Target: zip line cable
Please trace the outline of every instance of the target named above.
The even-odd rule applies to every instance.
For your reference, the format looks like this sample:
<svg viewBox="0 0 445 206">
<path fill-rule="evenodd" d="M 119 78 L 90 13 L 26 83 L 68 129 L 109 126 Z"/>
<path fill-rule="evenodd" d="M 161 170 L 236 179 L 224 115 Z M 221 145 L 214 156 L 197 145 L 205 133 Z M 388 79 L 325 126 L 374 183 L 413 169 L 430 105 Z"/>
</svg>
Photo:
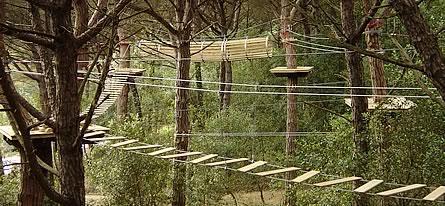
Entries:
<svg viewBox="0 0 445 206">
<path fill-rule="evenodd" d="M 222 82 L 206 81 L 190 80 L 170 78 L 159 77 L 155 77 L 139 76 L 131 75 L 113 74 L 114 76 L 119 77 L 125 77 L 139 79 L 160 80 L 180 82 L 202 83 L 206 84 L 227 85 L 247 87 L 262 88 L 291 88 L 314 89 L 364 89 L 368 90 L 375 89 L 398 90 L 422 90 L 422 88 L 416 87 L 358 87 L 324 86 L 302 85 L 298 86 L 276 85 L 258 85 L 252 84 L 230 83 Z M 126 84 L 131 84 L 144 86 L 163 87 L 169 88 L 174 86 L 164 85 L 126 82 Z M 10 70 L 9 72 L 38 75 L 43 75 L 42 73 L 36 72 L 21 71 L 15 70 Z M 200 91 L 200 89 L 196 88 L 187 87 L 189 90 L 193 90 Z M 225 92 L 232 92 L 228 91 L 210 90 L 212 91 L 216 91 L 224 93 Z M 294 94 L 292 93 L 284 93 L 280 92 L 276 94 Z M 101 73 L 93 72 L 91 74 L 99 75 Z M 274 92 L 264 92 L 266 94 L 270 94 Z M 433 90 L 438 90 L 435 88 L 427 88 Z M 185 89 L 186 87 L 181 87 L 178 89 Z M 254 91 L 244 91 L 251 93 Z M 233 91 L 236 92 L 245 92 L 243 91 Z M 92 80 L 98 80 L 96 79 L 89 79 Z M 257 93 L 263 93 L 261 92 L 254 92 Z M 208 90 L 207 88 L 202 90 Z M 337 81 L 333 83 L 338 83 Z"/>
</svg>

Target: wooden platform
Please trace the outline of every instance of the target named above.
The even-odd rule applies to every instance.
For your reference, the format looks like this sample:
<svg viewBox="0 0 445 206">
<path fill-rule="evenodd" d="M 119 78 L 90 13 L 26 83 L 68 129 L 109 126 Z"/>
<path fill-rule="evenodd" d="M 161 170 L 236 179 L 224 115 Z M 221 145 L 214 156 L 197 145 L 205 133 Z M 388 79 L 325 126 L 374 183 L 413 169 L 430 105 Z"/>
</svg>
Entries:
<svg viewBox="0 0 445 206">
<path fill-rule="evenodd" d="M 223 41 L 208 41 L 192 42 L 190 43 L 191 61 L 196 62 L 206 62 L 235 61 L 271 57 L 273 48 L 271 42 L 268 37 L 262 37 L 258 38 L 251 38 Z M 160 43 L 148 41 L 140 41 L 139 45 L 141 52 L 150 55 L 168 60 L 174 60 L 175 56 L 175 52 L 174 48 L 166 46 Z"/>
<path fill-rule="evenodd" d="M 278 77 L 300 77 L 305 77 L 312 71 L 313 67 L 299 67 L 290 69 L 286 67 L 277 67 L 275 68 L 270 70 L 270 72 L 274 75 Z"/>
<path fill-rule="evenodd" d="M 31 139 L 47 139 L 54 140 L 55 137 L 53 132 L 52 129 L 48 128 L 38 128 L 40 129 L 32 130 L 31 133 Z M 90 125 L 90 127 L 88 127 L 87 134 L 86 132 L 85 137 L 90 138 L 99 138 L 104 137 L 107 131 L 109 131 L 109 128 L 104 127 L 96 125 Z M 17 141 L 17 136 L 16 136 L 14 131 L 10 125 L 3 125 L 5 126 L 0 126 L 0 134 L 2 135 L 9 140 L 13 141 Z"/>
<path fill-rule="evenodd" d="M 116 75 L 122 74 L 134 76 L 142 76 L 145 71 L 145 69 L 131 68 L 117 68 L 113 70 Z"/>
<path fill-rule="evenodd" d="M 368 98 L 368 108 L 369 110 L 373 110 L 377 108 L 384 110 L 407 110 L 412 108 L 416 106 L 417 105 L 413 102 L 403 97 L 397 97 L 395 98 L 389 98 L 385 100 L 381 104 L 383 105 L 379 105 L 379 103 L 376 103 L 373 98 Z M 352 107 L 352 102 L 351 98 L 347 98 L 346 97 L 345 102 L 349 107 Z"/>
</svg>

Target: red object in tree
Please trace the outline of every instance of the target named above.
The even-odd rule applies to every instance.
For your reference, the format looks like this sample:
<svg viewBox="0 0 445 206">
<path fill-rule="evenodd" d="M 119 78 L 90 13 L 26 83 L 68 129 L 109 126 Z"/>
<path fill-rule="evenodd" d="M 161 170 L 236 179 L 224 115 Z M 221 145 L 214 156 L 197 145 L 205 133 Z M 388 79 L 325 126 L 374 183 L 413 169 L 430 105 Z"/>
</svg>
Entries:
<svg viewBox="0 0 445 206">
<path fill-rule="evenodd" d="M 368 29 L 375 29 L 379 28 L 383 26 L 384 22 L 382 19 L 374 19 L 370 21 L 367 26 Z"/>
</svg>

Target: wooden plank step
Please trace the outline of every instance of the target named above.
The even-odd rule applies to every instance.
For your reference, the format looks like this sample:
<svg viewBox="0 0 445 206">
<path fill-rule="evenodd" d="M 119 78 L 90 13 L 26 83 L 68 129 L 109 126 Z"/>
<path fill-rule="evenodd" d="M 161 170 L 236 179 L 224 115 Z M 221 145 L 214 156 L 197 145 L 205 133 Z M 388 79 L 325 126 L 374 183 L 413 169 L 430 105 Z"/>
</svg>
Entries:
<svg viewBox="0 0 445 206">
<path fill-rule="evenodd" d="M 247 161 L 250 159 L 246 158 L 240 158 L 238 159 L 234 159 L 223 161 L 214 162 L 205 164 L 205 165 L 210 166 L 217 166 L 229 164 L 238 162 Z"/>
<path fill-rule="evenodd" d="M 162 156 L 159 158 L 165 159 L 169 159 L 173 158 L 184 157 L 196 155 L 202 154 L 202 152 L 187 152 L 183 153 L 176 154 L 170 155 Z"/>
<path fill-rule="evenodd" d="M 427 186 L 423 184 L 413 184 L 411 185 L 410 185 L 394 189 L 385 191 L 378 193 L 377 194 L 377 195 L 384 196 L 388 196 L 404 192 L 411 190 L 417 189 L 420 188 Z"/>
<path fill-rule="evenodd" d="M 383 180 L 379 180 L 376 179 L 372 180 L 361 186 L 355 189 L 354 192 L 363 193 L 367 192 L 368 191 L 382 183 L 383 183 Z"/>
<path fill-rule="evenodd" d="M 97 142 L 102 141 L 117 140 L 124 140 L 128 138 L 125 137 L 104 137 L 100 138 L 90 138 L 85 140 Z"/>
<path fill-rule="evenodd" d="M 138 140 L 128 140 L 123 142 L 117 143 L 110 145 L 112 147 L 119 147 L 130 144 L 138 142 Z"/>
<path fill-rule="evenodd" d="M 164 153 L 176 150 L 174 147 L 170 147 L 166 148 L 159 150 L 149 153 L 147 153 L 147 155 L 154 156 Z"/>
<path fill-rule="evenodd" d="M 162 145 L 142 145 L 144 146 L 139 146 L 131 147 L 123 148 L 123 150 L 129 151 L 140 150 L 152 148 L 155 148 L 162 147 Z"/>
<path fill-rule="evenodd" d="M 293 171 L 300 170 L 300 168 L 294 167 L 291 167 L 287 168 L 279 169 L 267 171 L 256 173 L 254 174 L 261 176 L 266 176 L 282 173 Z"/>
<path fill-rule="evenodd" d="M 300 183 L 320 173 L 319 171 L 311 171 L 304 173 L 304 174 L 297 177 L 291 180 L 293 182 Z"/>
<path fill-rule="evenodd" d="M 423 200 L 434 201 L 438 199 L 440 197 L 445 194 L 445 186 L 441 186 L 437 188 L 432 192 L 423 198 Z"/>
<path fill-rule="evenodd" d="M 263 161 L 258 161 L 256 162 L 255 162 L 251 164 L 245 166 L 238 169 L 238 171 L 243 172 L 247 172 L 252 170 L 263 165 L 267 164 L 267 162 Z"/>
<path fill-rule="evenodd" d="M 85 138 L 96 136 L 103 135 L 105 135 L 106 132 L 102 131 L 93 131 L 95 132 L 90 132 L 85 134 L 84 137 Z"/>
<path fill-rule="evenodd" d="M 315 186 L 322 187 L 329 186 L 342 183 L 353 181 L 360 180 L 363 178 L 359 177 L 347 177 L 345 178 L 344 178 L 328 181 L 318 183 L 314 184 Z"/>
<path fill-rule="evenodd" d="M 211 159 L 218 156 L 218 154 L 208 154 L 210 155 L 206 155 L 202 157 L 195 159 L 191 161 L 190 162 L 194 164 L 195 164 Z"/>
</svg>

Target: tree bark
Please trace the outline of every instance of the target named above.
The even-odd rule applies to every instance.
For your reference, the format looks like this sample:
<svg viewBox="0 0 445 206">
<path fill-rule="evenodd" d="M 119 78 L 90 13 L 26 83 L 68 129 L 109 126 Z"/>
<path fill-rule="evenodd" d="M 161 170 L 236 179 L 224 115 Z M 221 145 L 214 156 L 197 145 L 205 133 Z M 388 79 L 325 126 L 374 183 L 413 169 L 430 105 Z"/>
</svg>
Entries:
<svg viewBox="0 0 445 206">
<path fill-rule="evenodd" d="M 294 47 L 288 42 L 292 37 L 290 31 L 290 23 L 291 9 L 289 0 L 281 0 L 281 38 L 283 42 L 283 46 L 285 50 L 286 58 L 285 56 L 287 69 L 291 69 L 296 67 L 296 51 Z M 298 123 L 296 102 L 297 100 L 297 96 L 292 94 L 287 94 L 287 106 L 286 141 L 286 156 L 289 160 L 294 155 L 295 149 L 295 140 L 296 136 L 295 134 L 298 130 L 297 121 Z M 291 206 L 295 205 L 295 201 L 292 201 L 288 194 L 292 190 L 292 185 L 286 182 L 286 190 L 285 205 Z M 297 78 L 288 78 L 287 86 L 297 86 L 298 82 Z M 292 179 L 296 174 L 292 172 L 288 172 L 285 177 L 287 179 Z M 288 93 L 294 93 L 297 89 L 294 87 L 288 87 L 287 90 Z"/>
<path fill-rule="evenodd" d="M 223 96 L 223 110 L 228 109 L 228 108 L 230 105 L 231 97 L 231 93 L 228 93 L 231 91 L 232 85 L 231 86 L 232 80 L 232 62 L 228 61 L 225 61 L 225 80 L 224 91 L 226 91 Z"/>
<path fill-rule="evenodd" d="M 124 38 L 126 38 L 125 30 L 123 29 L 121 25 L 118 29 L 118 35 L 120 43 L 119 46 L 119 55 L 120 59 L 119 64 L 119 69 L 130 68 L 130 61 L 128 61 L 130 58 L 130 46 L 127 42 L 122 42 L 120 41 L 124 41 Z M 117 114 L 119 119 L 125 119 L 128 115 L 128 101 L 129 89 L 129 85 L 124 85 L 118 98 L 116 103 L 117 109 Z"/>
<path fill-rule="evenodd" d="M 369 141 L 366 135 L 367 126 L 367 122 L 364 116 L 368 106 L 366 97 L 352 96 L 352 117 L 354 146 L 355 148 L 353 157 L 354 165 L 352 172 L 354 176 L 362 176 L 366 173 L 368 165 Z M 364 70 L 361 57 L 359 53 L 354 52 L 345 54 L 347 65 L 349 72 L 350 87 L 364 87 Z M 356 25 L 354 14 L 354 0 L 341 0 L 341 14 L 342 28 L 344 33 L 348 38 L 355 33 Z M 354 201 L 353 205 L 362 206 L 369 205 L 369 199 L 364 195 L 359 195 Z M 361 89 L 351 89 L 351 95 L 361 95 L 365 93 L 365 91 Z M 357 46 L 360 38 L 355 42 L 350 43 Z M 359 186 L 359 182 L 355 182 L 356 186 Z"/>
<path fill-rule="evenodd" d="M 77 206 L 85 205 L 85 185 L 84 178 L 83 155 L 80 145 L 73 146 L 76 138 L 79 134 L 80 97 L 77 91 L 78 86 L 77 75 L 77 65 L 76 63 L 77 57 L 75 40 L 73 35 L 64 29 L 71 28 L 71 13 L 66 11 L 56 11 L 52 13 L 55 35 L 64 41 L 56 42 L 56 46 L 54 50 L 55 56 L 56 95 L 55 99 L 54 116 L 56 124 L 54 130 L 59 153 L 60 173 L 60 186 L 61 194 L 71 199 L 71 204 Z"/>
<path fill-rule="evenodd" d="M 129 85 L 128 85 L 133 97 L 133 100 L 136 113 L 137 117 L 138 118 L 142 118 L 143 115 L 142 110 L 141 102 L 139 92 L 138 94 L 138 90 L 135 84 L 131 84 Z M 131 83 L 135 83 L 135 82 L 134 78 L 130 78 L 127 80 Z"/>
<path fill-rule="evenodd" d="M 176 43 L 177 47 L 176 52 L 176 60 L 177 74 L 176 79 L 183 80 L 191 80 L 189 75 L 191 63 L 190 59 L 191 55 L 190 50 L 190 40 L 192 32 L 192 28 L 194 15 L 194 10 L 192 9 L 185 11 L 186 5 L 191 8 L 195 8 L 197 3 L 195 0 L 176 0 L 176 27 L 177 31 L 176 38 Z M 187 81 L 176 81 L 176 87 L 177 87 L 175 99 L 175 133 L 177 134 L 175 137 L 175 145 L 177 150 L 186 151 L 188 150 L 189 138 L 188 134 L 191 132 L 188 108 L 189 108 L 189 95 L 188 90 L 179 88 L 188 88 L 190 83 Z M 175 161 L 173 168 L 174 177 L 173 182 L 173 191 L 172 206 L 186 206 L 186 197 L 185 193 L 186 185 L 186 179 L 187 165 Z M 181 157 L 176 160 L 183 161 L 187 160 L 187 157 Z"/>
<path fill-rule="evenodd" d="M 386 95 L 387 93 L 386 89 L 379 89 L 375 87 L 385 88 L 388 86 L 385 79 L 384 70 L 384 64 L 383 60 L 371 57 L 368 57 L 370 71 L 373 90 L 372 90 L 374 95 Z M 383 51 L 380 43 L 379 27 L 369 27 L 368 25 L 365 36 L 368 50 L 378 52 Z M 372 5 L 370 0 L 363 0 L 364 12 L 367 13 L 371 9 Z M 380 96 L 374 96 L 373 98 L 376 103 L 378 103 L 384 100 L 384 98 Z M 379 21 L 381 20 L 376 20 Z"/>
<path fill-rule="evenodd" d="M 219 80 L 221 84 L 219 85 L 220 91 L 219 95 L 220 105 L 220 111 L 222 111 L 224 107 L 224 98 L 225 84 L 224 84 L 226 81 L 226 66 L 225 61 L 221 61 L 223 62 L 220 62 L 220 67 Z"/>
<path fill-rule="evenodd" d="M 202 91 L 197 91 L 197 99 L 196 106 L 198 109 L 195 116 L 197 123 L 197 127 L 199 131 L 202 131 L 204 129 L 205 125 L 204 117 L 205 111 L 201 110 L 204 105 L 204 98 L 203 100 L 204 92 Z M 199 89 L 203 89 L 202 78 L 202 66 L 201 62 L 196 62 L 195 65 L 196 80 L 197 80 L 196 84 L 196 88 Z"/>
<path fill-rule="evenodd" d="M 389 3 L 394 8 L 397 13 L 397 15 L 406 29 L 411 41 L 422 60 L 424 68 L 424 73 L 433 83 L 438 90 L 443 100 L 445 100 L 445 60 L 441 48 L 439 47 L 437 35 L 432 31 L 429 25 L 423 16 L 415 0 L 390 0 Z"/>
</svg>

